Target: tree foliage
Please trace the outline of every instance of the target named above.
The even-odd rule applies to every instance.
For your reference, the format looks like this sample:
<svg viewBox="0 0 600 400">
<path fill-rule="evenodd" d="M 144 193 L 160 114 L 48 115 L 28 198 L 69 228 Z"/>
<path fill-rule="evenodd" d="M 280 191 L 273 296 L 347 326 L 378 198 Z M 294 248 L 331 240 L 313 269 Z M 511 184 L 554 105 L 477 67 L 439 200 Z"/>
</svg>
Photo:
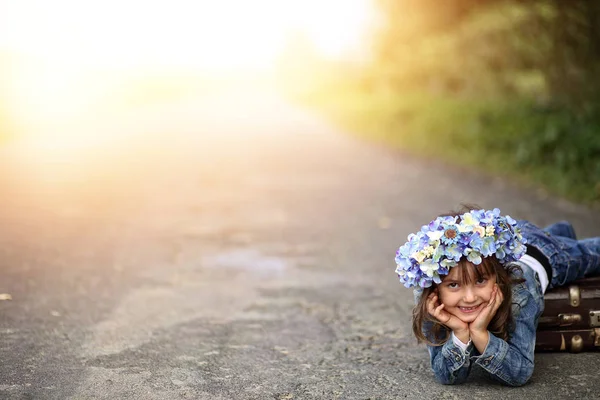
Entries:
<svg viewBox="0 0 600 400">
<path fill-rule="evenodd" d="M 382 83 L 398 90 L 413 86 L 452 93 L 476 92 L 480 94 L 503 95 L 532 95 L 574 106 L 584 106 L 595 97 L 600 84 L 600 2 L 589 0 L 556 1 L 552 0 L 530 0 L 524 1 L 488 0 L 378 0 L 385 22 L 379 33 L 375 47 L 377 75 Z"/>
</svg>

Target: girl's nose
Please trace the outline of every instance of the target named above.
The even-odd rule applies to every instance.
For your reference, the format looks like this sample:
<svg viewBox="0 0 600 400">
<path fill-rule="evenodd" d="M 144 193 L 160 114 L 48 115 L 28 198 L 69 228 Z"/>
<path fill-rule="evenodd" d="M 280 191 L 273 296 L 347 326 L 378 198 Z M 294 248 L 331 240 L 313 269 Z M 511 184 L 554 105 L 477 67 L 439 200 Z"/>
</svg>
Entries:
<svg viewBox="0 0 600 400">
<path fill-rule="evenodd" d="M 466 288 L 465 290 L 464 297 L 464 301 L 470 303 L 476 301 L 477 297 L 474 291 L 470 288 Z"/>
</svg>

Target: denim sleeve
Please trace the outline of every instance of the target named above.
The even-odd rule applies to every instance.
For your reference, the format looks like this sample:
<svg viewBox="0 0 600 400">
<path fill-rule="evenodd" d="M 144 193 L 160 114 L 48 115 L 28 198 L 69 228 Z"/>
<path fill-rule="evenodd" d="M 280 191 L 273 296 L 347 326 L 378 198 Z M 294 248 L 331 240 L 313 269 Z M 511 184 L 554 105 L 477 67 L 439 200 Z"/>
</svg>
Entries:
<svg viewBox="0 0 600 400">
<path fill-rule="evenodd" d="M 473 348 L 473 344 L 469 344 L 465 352 L 451 340 L 450 338 L 443 346 L 428 346 L 432 369 L 437 380 L 443 384 L 459 384 L 465 382 L 470 372 L 471 368 L 470 352 Z"/>
<path fill-rule="evenodd" d="M 507 342 L 490 333 L 488 345 L 482 355 L 478 357 L 475 363 L 483 368 L 494 379 L 511 386 L 520 386 L 525 384 L 532 375 L 534 368 L 534 356 L 536 332 L 538 320 L 542 310 L 533 295 L 527 289 L 519 290 L 518 303 L 513 307 L 514 329 Z"/>
</svg>

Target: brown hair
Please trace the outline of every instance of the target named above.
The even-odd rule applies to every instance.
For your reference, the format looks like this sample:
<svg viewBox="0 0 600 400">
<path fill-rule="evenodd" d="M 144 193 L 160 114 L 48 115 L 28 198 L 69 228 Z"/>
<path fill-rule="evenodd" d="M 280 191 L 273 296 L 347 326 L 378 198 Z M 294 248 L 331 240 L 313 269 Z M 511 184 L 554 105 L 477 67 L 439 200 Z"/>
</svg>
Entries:
<svg viewBox="0 0 600 400">
<path fill-rule="evenodd" d="M 521 270 L 517 264 L 501 264 L 494 255 L 482 258 L 480 265 L 473 265 L 463 257 L 458 264 L 451 268 L 459 268 L 461 282 L 469 284 L 484 277 L 495 279 L 504 299 L 488 326 L 488 330 L 496 336 L 506 341 L 512 329 L 512 285 L 524 282 L 516 273 Z M 413 332 L 419 343 L 423 342 L 436 346 L 443 345 L 449 338 L 451 330 L 428 313 L 426 301 L 429 295 L 437 289 L 438 285 L 434 283 L 431 287 L 424 289 L 416 305 L 413 309 L 412 322 Z M 463 205 L 463 211 L 444 214 L 444 216 L 458 216 L 471 210 L 481 208 L 475 206 Z"/>
</svg>

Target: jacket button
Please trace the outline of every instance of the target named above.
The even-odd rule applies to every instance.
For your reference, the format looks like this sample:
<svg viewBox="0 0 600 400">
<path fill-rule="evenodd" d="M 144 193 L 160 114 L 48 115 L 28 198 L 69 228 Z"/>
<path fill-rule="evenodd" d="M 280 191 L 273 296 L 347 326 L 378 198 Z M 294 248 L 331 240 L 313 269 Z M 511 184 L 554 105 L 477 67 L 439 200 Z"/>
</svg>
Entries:
<svg viewBox="0 0 600 400">
<path fill-rule="evenodd" d="M 461 357 L 460 359 L 460 356 L 456 355 L 458 356 L 455 356 L 455 359 L 457 362 L 460 361 Z"/>
</svg>

